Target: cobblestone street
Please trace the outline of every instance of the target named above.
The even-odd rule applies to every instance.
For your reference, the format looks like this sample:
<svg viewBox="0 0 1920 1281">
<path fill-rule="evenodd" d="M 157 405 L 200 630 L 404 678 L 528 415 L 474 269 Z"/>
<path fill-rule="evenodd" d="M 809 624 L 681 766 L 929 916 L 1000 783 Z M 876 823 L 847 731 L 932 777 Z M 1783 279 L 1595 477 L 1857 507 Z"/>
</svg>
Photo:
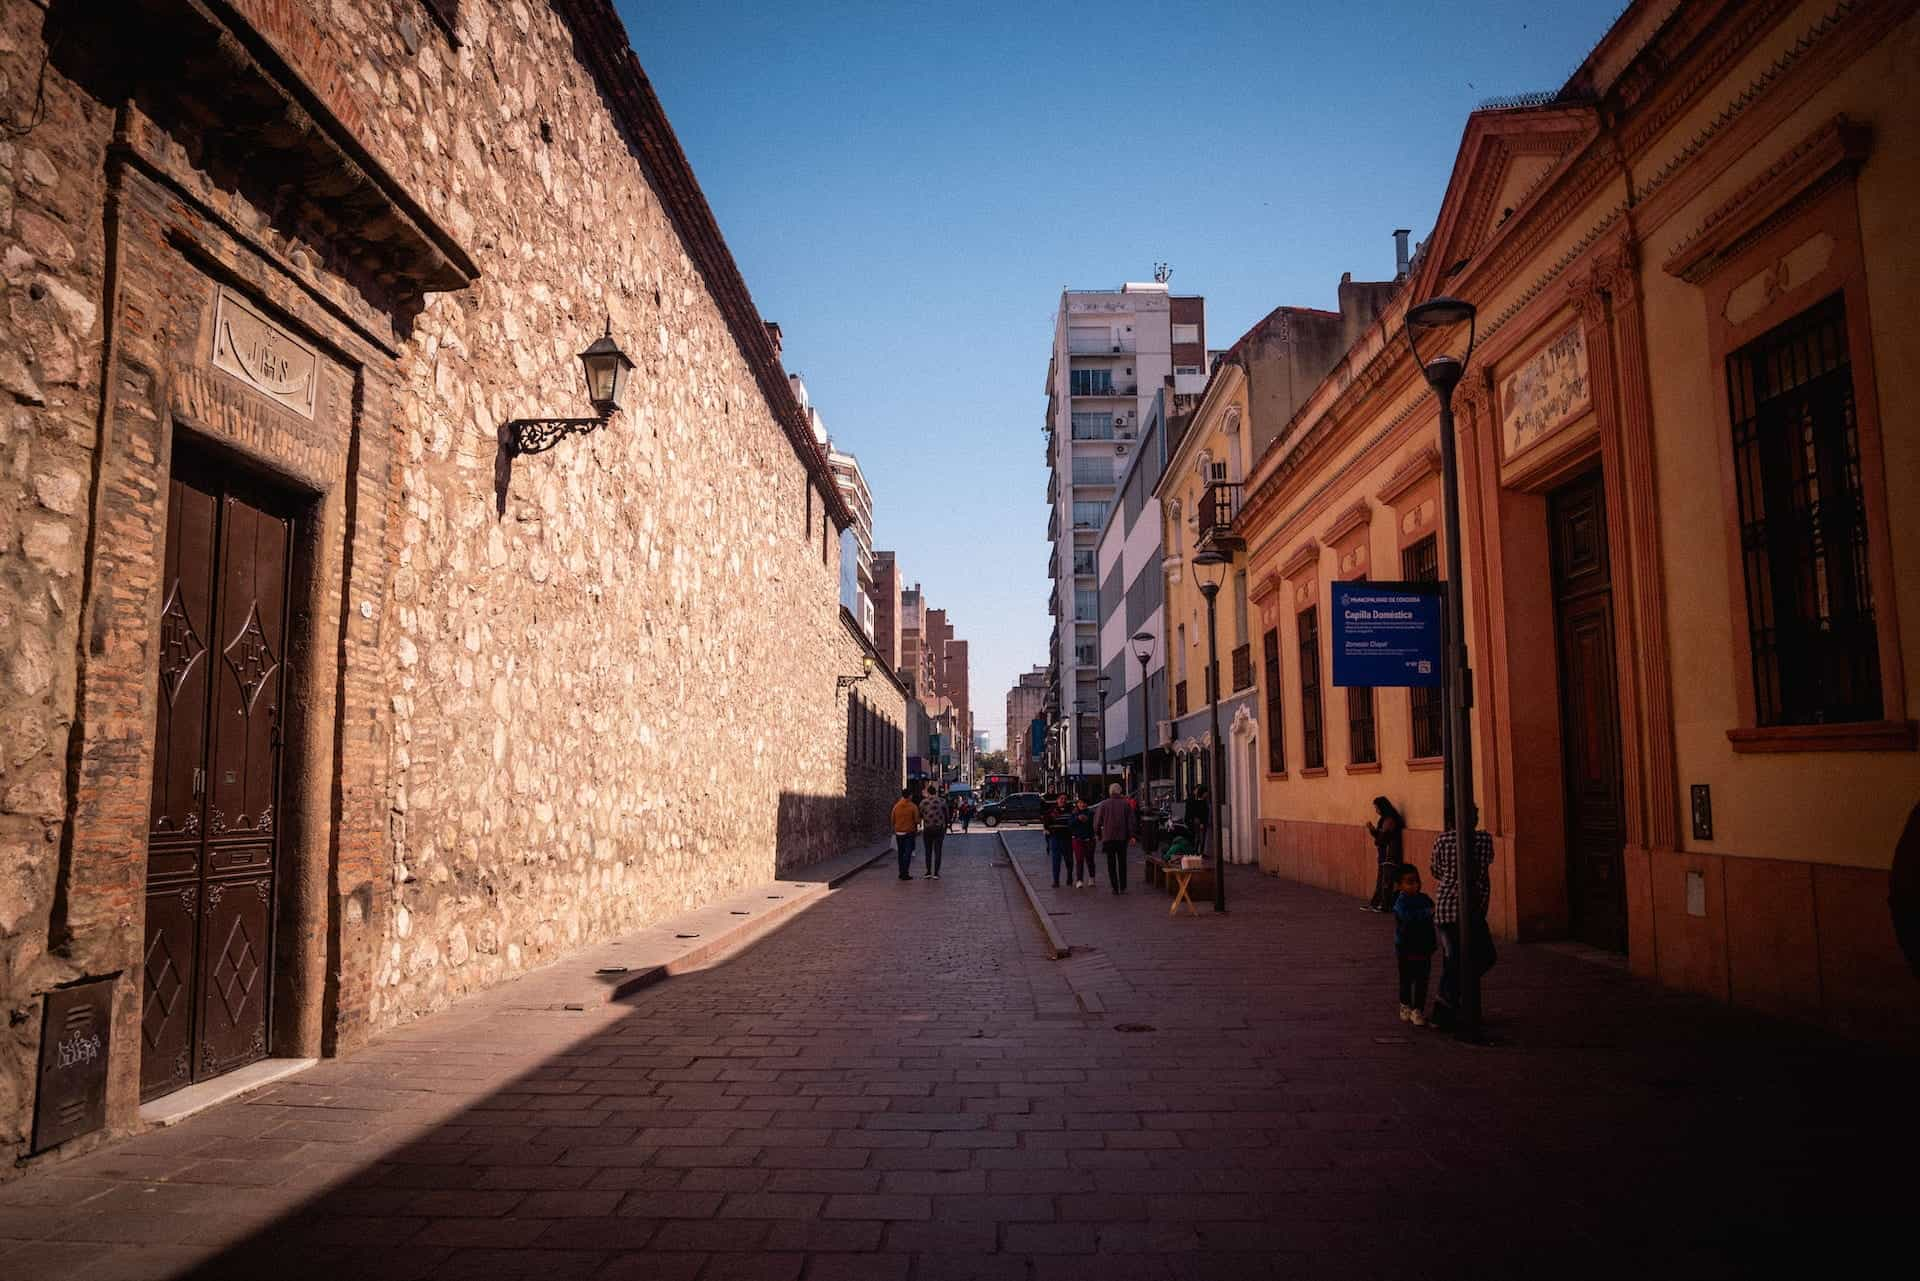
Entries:
<svg viewBox="0 0 1920 1281">
<path fill-rule="evenodd" d="M 1049 889 L 1037 831 L 1006 833 L 1074 954 L 1054 963 L 994 834 L 951 837 L 942 880 L 899 883 L 885 859 L 748 952 L 611 1004 L 531 1005 L 516 983 L 384 1036 L 366 1051 L 95 1155 L 46 1167 L 0 1190 L 0 1273 L 10 1278 L 694 1278 L 1085 1278 L 1522 1276 L 1738 1276 L 1816 1260 L 1837 1275 L 1885 1241 L 1911 1146 L 1910 1063 L 1635 983 L 1616 967 L 1548 947 L 1507 946 L 1487 985 L 1492 1048 L 1470 1049 L 1395 1020 L 1388 926 L 1345 898 L 1235 871 L 1230 915 L 1169 918 L 1158 892 Z"/>
</svg>

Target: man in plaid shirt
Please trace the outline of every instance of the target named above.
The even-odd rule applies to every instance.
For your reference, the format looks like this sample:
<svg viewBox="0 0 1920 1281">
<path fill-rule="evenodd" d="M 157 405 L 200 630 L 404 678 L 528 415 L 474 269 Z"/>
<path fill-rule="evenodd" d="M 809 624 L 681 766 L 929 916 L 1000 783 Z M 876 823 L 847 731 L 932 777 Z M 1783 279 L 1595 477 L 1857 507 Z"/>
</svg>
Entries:
<svg viewBox="0 0 1920 1281">
<path fill-rule="evenodd" d="M 1444 942 L 1443 970 L 1432 1022 L 1443 1029 L 1453 1022 L 1458 1005 L 1462 957 L 1460 870 L 1457 837 L 1451 823 L 1435 840 L 1429 867 L 1435 882 L 1435 922 Z M 1470 869 L 1471 899 L 1468 936 L 1479 973 L 1491 967 L 1494 952 L 1486 921 L 1490 896 L 1490 866 L 1495 856 L 1490 834 L 1477 827 L 1477 808 L 1468 809 L 1472 829 Z"/>
</svg>

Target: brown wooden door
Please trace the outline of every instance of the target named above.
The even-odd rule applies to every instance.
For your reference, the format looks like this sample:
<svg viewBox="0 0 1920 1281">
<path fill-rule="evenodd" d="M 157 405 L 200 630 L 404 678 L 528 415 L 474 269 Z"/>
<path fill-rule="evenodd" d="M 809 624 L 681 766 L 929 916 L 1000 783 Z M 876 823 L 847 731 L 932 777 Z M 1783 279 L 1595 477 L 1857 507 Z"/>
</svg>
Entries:
<svg viewBox="0 0 1920 1281">
<path fill-rule="evenodd" d="M 1594 471 L 1551 494 L 1549 512 L 1556 613 L 1571 931 L 1575 937 L 1595 947 L 1619 951 L 1627 949 L 1623 858 L 1624 830 L 1619 720 L 1605 498 L 1600 472 Z"/>
<path fill-rule="evenodd" d="M 264 1057 L 267 1049 L 277 835 L 276 812 L 292 521 L 267 494 L 183 459 L 170 480 L 164 602 L 157 646 L 158 689 L 147 880 L 141 1092 L 148 1099 Z"/>
</svg>

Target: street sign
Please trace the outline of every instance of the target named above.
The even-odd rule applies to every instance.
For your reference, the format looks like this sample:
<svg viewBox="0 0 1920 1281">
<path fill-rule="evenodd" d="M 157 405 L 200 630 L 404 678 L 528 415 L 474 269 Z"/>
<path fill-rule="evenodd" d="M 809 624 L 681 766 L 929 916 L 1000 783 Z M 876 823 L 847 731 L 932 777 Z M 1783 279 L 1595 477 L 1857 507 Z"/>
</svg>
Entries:
<svg viewBox="0 0 1920 1281">
<path fill-rule="evenodd" d="M 1046 745 L 1047 727 L 1044 717 L 1035 716 L 1029 724 L 1030 757 L 1035 760 L 1043 760 L 1046 756 Z"/>
<path fill-rule="evenodd" d="M 1442 584 L 1437 582 L 1393 582 L 1337 581 L 1332 584 L 1332 669 L 1334 686 L 1438 687 L 1442 682 Z"/>
</svg>

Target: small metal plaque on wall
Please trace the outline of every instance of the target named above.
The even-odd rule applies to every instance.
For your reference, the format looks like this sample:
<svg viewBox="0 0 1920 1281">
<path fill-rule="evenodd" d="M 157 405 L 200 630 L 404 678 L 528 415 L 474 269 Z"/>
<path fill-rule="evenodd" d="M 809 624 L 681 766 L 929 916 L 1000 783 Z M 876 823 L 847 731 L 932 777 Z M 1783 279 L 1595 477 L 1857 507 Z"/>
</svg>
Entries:
<svg viewBox="0 0 1920 1281">
<path fill-rule="evenodd" d="M 105 979 L 51 992 L 46 996 L 34 1117 L 33 1152 L 40 1152 L 102 1127 L 105 1123 L 107 1067 L 113 981 Z"/>
<path fill-rule="evenodd" d="M 1695 840 L 1708 841 L 1713 839 L 1713 823 L 1710 788 L 1708 784 L 1693 784 L 1690 788 L 1692 827 L 1692 835 Z"/>
</svg>

